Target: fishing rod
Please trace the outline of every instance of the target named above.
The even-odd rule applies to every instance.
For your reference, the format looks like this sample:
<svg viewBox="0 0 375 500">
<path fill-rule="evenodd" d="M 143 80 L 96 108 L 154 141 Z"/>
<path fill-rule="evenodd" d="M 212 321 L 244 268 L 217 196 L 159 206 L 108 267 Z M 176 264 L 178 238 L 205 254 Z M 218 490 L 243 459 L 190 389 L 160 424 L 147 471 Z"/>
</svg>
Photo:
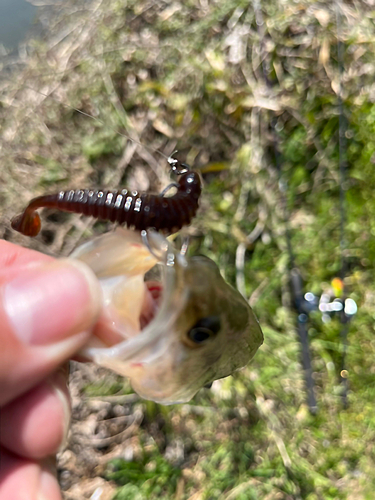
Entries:
<svg viewBox="0 0 375 500">
<path fill-rule="evenodd" d="M 279 190 L 281 197 L 282 210 L 289 264 L 289 268 L 290 286 L 293 299 L 294 308 L 297 314 L 297 331 L 301 347 L 301 358 L 304 375 L 307 394 L 307 403 L 311 414 L 315 415 L 318 409 L 315 394 L 313 374 L 308 336 L 307 324 L 309 312 L 314 308 L 313 304 L 306 299 L 303 293 L 303 282 L 301 274 L 295 263 L 295 256 L 293 251 L 289 221 L 290 215 L 287 206 L 286 192 L 287 188 L 287 184 L 282 178 L 282 160 L 278 145 L 278 138 L 276 127 L 275 118 L 272 118 L 270 124 L 272 137 L 274 160 L 279 179 Z M 264 80 L 268 89 L 272 91 L 272 83 L 269 78 L 265 65 L 267 61 L 263 56 L 264 52 L 264 35 L 263 31 L 264 21 L 261 9 L 260 0 L 254 0 L 253 2 L 258 34 L 260 40 L 261 64 Z"/>
<path fill-rule="evenodd" d="M 344 184 L 346 180 L 347 168 L 347 161 L 346 156 L 347 146 L 346 142 L 347 122 L 344 109 L 342 94 L 342 81 L 344 69 L 343 56 L 344 58 L 344 47 L 341 40 L 340 15 L 339 5 L 336 2 L 336 18 L 337 40 L 337 56 L 339 71 L 338 106 L 339 112 L 339 173 L 340 177 L 339 188 L 340 192 L 339 199 L 340 223 L 340 256 L 341 262 L 340 277 L 342 284 L 342 301 L 345 302 L 346 295 L 345 284 L 346 267 L 345 250 L 346 246 L 345 233 L 346 213 Z M 344 409 L 348 407 L 347 395 L 348 391 L 348 382 L 346 366 L 347 339 L 349 326 L 349 322 L 346 316 L 343 308 L 340 315 L 341 327 L 340 337 L 342 344 L 342 354 L 340 376 L 340 382 L 342 385 L 342 391 L 341 396 Z"/>
<path fill-rule="evenodd" d="M 349 323 L 351 319 L 357 312 L 357 306 L 354 300 L 347 297 L 345 285 L 345 277 L 347 273 L 347 264 L 345 256 L 345 252 L 347 245 L 345 236 L 346 214 L 346 205 L 345 186 L 347 179 L 347 171 L 348 167 L 347 160 L 347 139 L 346 139 L 348 124 L 344 109 L 342 93 L 342 85 L 344 70 L 344 45 L 341 39 L 341 13 L 339 5 L 337 1 L 336 7 L 337 47 L 337 57 L 339 72 L 338 105 L 339 113 L 339 153 L 340 195 L 339 199 L 340 221 L 340 256 L 341 262 L 340 277 L 342 284 L 342 296 L 341 301 L 343 306 L 340 312 L 341 329 L 340 336 L 342 347 L 342 353 L 340 375 L 339 377 L 342 388 L 341 398 L 344 409 L 348 408 L 348 371 L 346 368 L 346 358 L 348 346 L 348 341 Z"/>
</svg>

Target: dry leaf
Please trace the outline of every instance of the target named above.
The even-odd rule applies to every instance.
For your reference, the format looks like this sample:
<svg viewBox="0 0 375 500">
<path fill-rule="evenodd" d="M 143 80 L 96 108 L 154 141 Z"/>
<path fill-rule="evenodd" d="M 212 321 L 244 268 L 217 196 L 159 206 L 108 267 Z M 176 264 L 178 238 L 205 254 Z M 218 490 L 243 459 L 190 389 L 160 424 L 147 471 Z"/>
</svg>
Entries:
<svg viewBox="0 0 375 500">
<path fill-rule="evenodd" d="M 333 79 L 331 82 L 331 86 L 334 92 L 338 95 L 340 94 L 340 83 L 337 79 Z"/>
<path fill-rule="evenodd" d="M 154 129 L 161 133 L 167 137 L 171 138 L 174 137 L 174 132 L 172 128 L 164 121 L 160 119 L 156 119 L 153 121 L 153 125 Z"/>
<path fill-rule="evenodd" d="M 324 39 L 319 53 L 319 62 L 323 65 L 327 72 L 327 67 L 326 67 L 329 61 L 330 57 L 330 48 L 328 39 Z"/>
<path fill-rule="evenodd" d="M 314 15 L 322 27 L 327 27 L 328 24 L 330 20 L 330 14 L 328 10 L 326 9 L 320 9 L 316 11 L 315 10 Z"/>
</svg>

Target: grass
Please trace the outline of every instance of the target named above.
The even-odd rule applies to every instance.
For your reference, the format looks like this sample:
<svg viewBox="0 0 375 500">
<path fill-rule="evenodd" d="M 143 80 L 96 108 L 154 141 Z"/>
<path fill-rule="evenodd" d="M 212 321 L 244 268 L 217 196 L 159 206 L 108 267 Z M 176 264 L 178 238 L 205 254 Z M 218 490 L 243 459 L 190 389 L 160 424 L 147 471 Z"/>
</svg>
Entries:
<svg viewBox="0 0 375 500">
<path fill-rule="evenodd" d="M 231 500 L 236 499 L 288 500 L 368 500 L 373 499 L 375 418 L 374 323 L 375 202 L 374 197 L 375 110 L 373 100 L 375 12 L 370 3 L 332 5 L 313 1 L 252 3 L 242 1 L 161 3 L 144 0 L 121 2 L 110 0 L 104 4 L 67 2 L 63 13 L 51 19 L 51 33 L 58 33 L 63 25 L 67 36 L 31 42 L 19 68 L 2 81 L 0 117 L 2 131 L 0 184 L 1 230 L 4 238 L 56 255 L 66 255 L 80 242 L 109 227 L 73 216 L 44 214 L 44 231 L 39 239 L 31 242 L 9 231 L 9 220 L 33 196 L 58 189 L 88 185 L 119 185 L 158 190 L 169 182 L 165 162 L 148 148 L 132 146 L 117 130 L 169 155 L 176 147 L 181 157 L 202 172 L 205 182 L 201 209 L 190 231 L 192 251 L 204 253 L 216 260 L 229 283 L 236 283 L 235 254 L 240 244 L 246 245 L 245 288 L 263 327 L 266 342 L 248 368 L 198 394 L 189 405 L 164 407 L 148 402 L 135 402 L 144 414 L 132 460 L 112 460 L 103 476 L 119 485 L 115 499 Z M 338 136 L 338 79 L 336 6 L 340 15 L 340 39 L 344 46 L 343 99 L 347 121 L 346 242 L 346 290 L 359 304 L 359 312 L 350 324 L 346 368 L 349 373 L 349 408 L 343 410 L 338 375 L 341 369 L 342 346 L 338 318 L 326 324 L 316 312 L 310 318 L 309 333 L 319 411 L 315 418 L 308 413 L 288 281 L 285 229 L 274 146 L 279 150 L 293 249 L 307 289 L 321 295 L 340 271 Z M 130 388 L 113 379 L 106 385 L 86 388 L 91 396 Z M 254 242 L 246 239 L 258 224 L 261 232 Z M 75 111 L 72 106 L 101 120 L 94 120 Z"/>
</svg>

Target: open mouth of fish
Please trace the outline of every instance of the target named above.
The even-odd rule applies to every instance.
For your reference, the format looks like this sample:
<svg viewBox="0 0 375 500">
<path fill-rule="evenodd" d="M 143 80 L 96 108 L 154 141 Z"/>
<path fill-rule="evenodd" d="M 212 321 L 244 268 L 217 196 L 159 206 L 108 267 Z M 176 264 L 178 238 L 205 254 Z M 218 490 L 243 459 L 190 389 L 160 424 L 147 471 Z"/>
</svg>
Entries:
<svg viewBox="0 0 375 500">
<path fill-rule="evenodd" d="M 139 233 L 120 228 L 83 245 L 73 253 L 71 257 L 81 259 L 92 268 L 101 285 L 103 297 L 102 313 L 94 329 L 91 340 L 81 353 L 83 357 L 129 378 L 135 391 L 143 397 L 164 404 L 169 404 L 189 401 L 199 389 L 216 379 L 228 375 L 247 364 L 263 340 L 262 332 L 252 311 L 241 295 L 224 281 L 216 265 L 210 259 L 202 257 L 187 258 L 179 252 L 160 234 L 149 230 L 146 245 Z"/>
<path fill-rule="evenodd" d="M 137 307 L 127 309 L 133 309 L 132 314 L 129 314 L 125 320 L 118 317 L 116 310 L 107 305 L 107 309 L 103 313 L 96 326 L 94 332 L 95 337 L 103 343 L 103 347 L 111 347 L 127 340 L 137 335 L 140 335 L 143 330 L 154 321 L 158 314 L 163 298 L 163 292 L 164 286 L 161 275 L 159 282 L 154 279 L 149 281 L 146 278 L 143 284 L 143 290 L 134 294 L 139 300 Z M 134 292 L 130 288 L 129 293 Z M 123 355 L 125 358 L 125 351 Z"/>
<path fill-rule="evenodd" d="M 103 300 L 102 313 L 93 331 L 93 338 L 80 354 L 84 358 L 111 369 L 130 378 L 133 386 L 140 394 L 146 398 L 165 403 L 174 402 L 176 390 L 170 390 L 171 384 L 167 379 L 173 380 L 174 360 L 177 346 L 175 328 L 177 319 L 186 302 L 187 294 L 181 281 L 181 271 L 186 265 L 185 257 L 175 252 L 165 238 L 157 233 L 148 233 L 148 248 L 142 240 L 139 233 L 119 227 L 115 232 L 106 234 L 83 245 L 74 252 L 71 257 L 80 259 L 90 266 L 98 278 L 102 288 Z"/>
<path fill-rule="evenodd" d="M 161 282 L 153 280 L 151 281 L 144 281 L 145 289 L 144 298 L 139 319 L 141 330 L 143 330 L 155 317 L 159 308 L 162 297 L 163 286 Z"/>
</svg>

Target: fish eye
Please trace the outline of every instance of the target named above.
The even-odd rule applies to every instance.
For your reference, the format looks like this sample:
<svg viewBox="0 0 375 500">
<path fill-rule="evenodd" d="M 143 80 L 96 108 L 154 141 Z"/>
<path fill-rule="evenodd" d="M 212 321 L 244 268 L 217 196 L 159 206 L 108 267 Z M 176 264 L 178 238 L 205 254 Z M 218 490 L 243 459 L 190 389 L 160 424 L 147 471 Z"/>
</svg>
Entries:
<svg viewBox="0 0 375 500">
<path fill-rule="evenodd" d="M 188 334 L 188 338 L 195 344 L 200 344 L 204 342 L 218 333 L 221 327 L 220 317 L 216 316 L 210 316 L 201 319 L 189 330 Z"/>
</svg>

